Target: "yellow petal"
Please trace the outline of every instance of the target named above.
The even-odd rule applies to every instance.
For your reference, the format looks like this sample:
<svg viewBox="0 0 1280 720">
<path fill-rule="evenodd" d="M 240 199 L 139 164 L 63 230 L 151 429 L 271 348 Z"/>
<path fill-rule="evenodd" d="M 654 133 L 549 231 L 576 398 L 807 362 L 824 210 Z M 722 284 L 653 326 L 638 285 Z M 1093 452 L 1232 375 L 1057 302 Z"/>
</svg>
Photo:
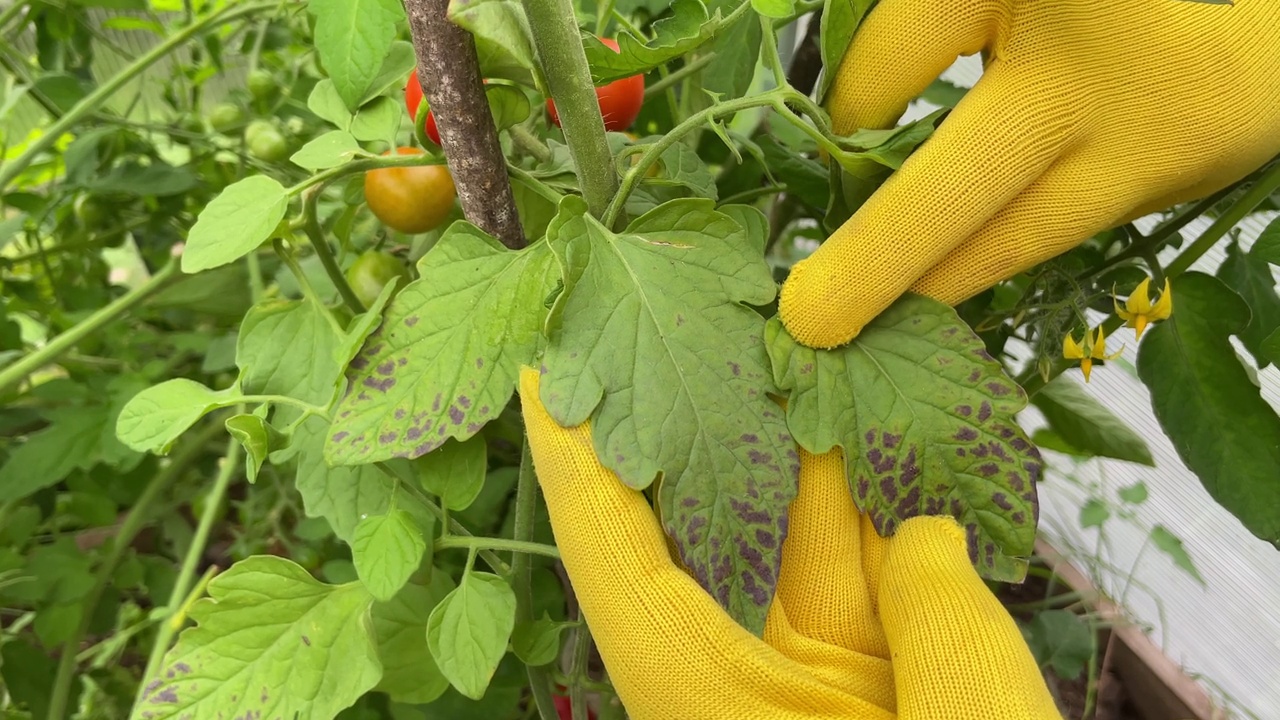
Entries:
<svg viewBox="0 0 1280 720">
<path fill-rule="evenodd" d="M 1086 354 L 1080 346 L 1069 333 L 1063 337 L 1063 357 L 1067 359 L 1078 359 L 1085 358 Z"/>
<path fill-rule="evenodd" d="M 1089 354 L 1094 358 L 1101 359 L 1106 359 L 1105 350 L 1105 337 L 1103 328 L 1100 324 L 1096 330 L 1096 335 Z"/>
<path fill-rule="evenodd" d="M 1166 278 L 1162 294 L 1148 314 L 1151 320 L 1161 320 L 1169 318 L 1173 312 L 1171 287 L 1168 279 Z"/>
<path fill-rule="evenodd" d="M 1090 375 L 1092 367 L 1092 360 L 1090 357 L 1086 357 L 1081 360 L 1081 367 L 1087 384 L 1090 380 Z"/>
<path fill-rule="evenodd" d="M 1134 290 L 1126 302 L 1126 308 L 1130 313 L 1139 314 L 1148 314 L 1151 308 L 1151 304 L 1149 296 L 1149 286 L 1150 278 L 1145 278 Z"/>
<path fill-rule="evenodd" d="M 1131 326 L 1135 329 L 1135 338 L 1140 339 L 1143 332 L 1148 324 L 1148 318 L 1144 315 L 1137 315 L 1135 318 Z"/>
</svg>

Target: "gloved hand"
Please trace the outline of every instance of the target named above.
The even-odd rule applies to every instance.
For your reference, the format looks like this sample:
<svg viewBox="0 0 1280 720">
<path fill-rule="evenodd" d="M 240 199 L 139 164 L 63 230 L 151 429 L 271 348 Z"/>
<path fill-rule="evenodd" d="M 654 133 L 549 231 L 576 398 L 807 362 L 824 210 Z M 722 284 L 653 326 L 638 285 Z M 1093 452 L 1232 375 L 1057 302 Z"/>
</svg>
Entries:
<svg viewBox="0 0 1280 720">
<path fill-rule="evenodd" d="M 987 53 L 985 74 L 932 136 L 815 254 L 795 266 L 781 293 L 781 319 L 794 338 L 814 348 L 844 345 L 907 289 L 953 305 L 1014 274 L 1069 249 L 1102 230 L 1179 202 L 1205 196 L 1235 181 L 1280 152 L 1280 1 L 1236 0 L 1233 5 L 1180 0 L 881 0 L 864 22 L 845 55 L 827 102 L 836 132 L 844 134 L 862 128 L 891 126 L 909 103 L 960 54 Z"/>
<path fill-rule="evenodd" d="M 643 495 L 625 485 L 596 459 L 588 426 L 562 429 L 539 402 L 539 372 L 525 367 L 519 384 L 529 442 L 563 562 L 613 683 L 633 720 L 785 720 L 846 718 L 852 720 L 1039 720 L 1059 717 L 1035 663 L 1014 622 L 972 569 L 960 527 L 949 518 L 921 517 L 906 521 L 891 539 L 880 539 L 852 502 L 839 450 L 818 457 L 802 453 L 798 495 L 791 508 L 777 591 L 761 640 L 741 627 L 669 557 L 665 536 Z"/>
</svg>

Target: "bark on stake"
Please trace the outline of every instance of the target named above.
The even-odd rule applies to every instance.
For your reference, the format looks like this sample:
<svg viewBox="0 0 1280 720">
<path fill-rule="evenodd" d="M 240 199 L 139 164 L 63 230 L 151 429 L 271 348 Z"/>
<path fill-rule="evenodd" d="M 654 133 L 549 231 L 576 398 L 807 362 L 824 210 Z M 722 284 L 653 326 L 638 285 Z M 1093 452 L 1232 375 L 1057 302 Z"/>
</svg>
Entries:
<svg viewBox="0 0 1280 720">
<path fill-rule="evenodd" d="M 508 177 L 505 161 L 484 90 L 474 41 L 468 32 L 449 21 L 446 13 L 449 0 L 406 0 L 405 4 L 417 60 L 417 75 L 433 113 L 464 214 L 468 220 L 497 238 L 507 247 L 518 249 L 526 245 Z"/>
</svg>

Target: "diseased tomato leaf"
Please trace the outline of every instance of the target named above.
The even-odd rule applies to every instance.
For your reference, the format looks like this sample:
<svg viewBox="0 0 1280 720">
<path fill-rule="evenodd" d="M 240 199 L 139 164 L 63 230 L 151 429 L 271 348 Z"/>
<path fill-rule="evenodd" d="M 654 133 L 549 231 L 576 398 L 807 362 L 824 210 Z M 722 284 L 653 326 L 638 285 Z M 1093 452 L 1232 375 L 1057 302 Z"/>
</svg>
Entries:
<svg viewBox="0 0 1280 720">
<path fill-rule="evenodd" d="M 765 394 L 772 389 L 762 339 L 764 319 L 746 304 L 763 305 L 772 301 L 776 289 L 762 255 L 762 238 L 748 232 L 734 216 L 760 215 L 756 210 L 734 207 L 731 214 L 716 211 L 709 200 L 684 199 L 667 202 L 615 235 L 588 215 L 581 199 L 569 196 L 548 228 L 548 239 L 564 270 L 565 288 L 552 310 L 540 399 L 560 424 L 572 427 L 590 418 L 597 455 L 630 486 L 643 489 L 662 475 L 658 498 L 664 526 L 696 579 L 746 628 L 761 633 L 776 585 L 788 505 L 794 496 L 798 473 L 798 456 L 778 406 Z"/>
<path fill-rule="evenodd" d="M 345 465 L 369 463 L 396 457 L 416 458 L 442 445 L 449 437 L 465 441 L 500 413 L 513 393 L 519 367 L 531 362 L 546 310 L 545 301 L 554 284 L 555 263 L 545 242 L 518 252 L 510 251 L 472 224 L 458 221 L 448 229 L 435 247 L 419 263 L 419 279 L 406 286 L 390 303 L 382 323 L 347 367 L 347 393 L 338 406 L 325 448 L 325 458 L 330 464 Z"/>
<path fill-rule="evenodd" d="M 1026 406 L 1026 395 L 985 351 L 983 343 L 946 304 L 907 294 L 872 322 L 850 344 L 833 350 L 815 350 L 796 344 L 775 317 L 767 326 L 767 341 L 777 383 L 790 393 L 787 420 L 800 445 L 812 453 L 824 453 L 839 445 L 844 450 L 853 497 L 882 536 L 892 535 L 902 521 L 918 515 L 952 515 L 965 527 L 971 559 L 986 578 L 1020 581 L 1033 546 L 1038 509 L 1035 485 L 1044 469 L 1039 453 L 1012 418 Z"/>
</svg>

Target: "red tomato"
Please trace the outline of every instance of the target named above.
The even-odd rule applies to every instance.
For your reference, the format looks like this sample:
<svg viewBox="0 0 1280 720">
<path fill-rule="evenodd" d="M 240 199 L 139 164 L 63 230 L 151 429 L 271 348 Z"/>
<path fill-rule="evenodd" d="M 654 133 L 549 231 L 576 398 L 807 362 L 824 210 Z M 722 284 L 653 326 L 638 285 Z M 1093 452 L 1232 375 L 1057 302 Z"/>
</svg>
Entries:
<svg viewBox="0 0 1280 720">
<path fill-rule="evenodd" d="M 405 86 L 405 98 L 406 106 L 411 117 L 416 120 L 418 109 L 424 96 L 424 92 L 419 82 L 416 71 L 409 76 Z M 426 134 L 436 145 L 440 145 L 440 137 L 433 113 L 429 113 L 425 125 Z"/>
<path fill-rule="evenodd" d="M 604 86 L 595 88 L 606 131 L 623 131 L 630 127 L 638 115 L 643 104 L 645 85 L 643 75 L 636 75 L 615 81 Z M 559 119 L 553 100 L 547 99 L 547 106 L 552 122 L 559 126 Z M 601 38 L 601 42 L 617 52 L 619 48 L 618 44 L 614 39 Z"/>
<path fill-rule="evenodd" d="M 558 713 L 559 720 L 572 720 L 571 700 L 566 696 L 557 694 L 553 696 L 553 702 Z M 588 716 L 589 720 L 595 720 L 597 715 L 592 711 L 588 709 Z"/>
</svg>

